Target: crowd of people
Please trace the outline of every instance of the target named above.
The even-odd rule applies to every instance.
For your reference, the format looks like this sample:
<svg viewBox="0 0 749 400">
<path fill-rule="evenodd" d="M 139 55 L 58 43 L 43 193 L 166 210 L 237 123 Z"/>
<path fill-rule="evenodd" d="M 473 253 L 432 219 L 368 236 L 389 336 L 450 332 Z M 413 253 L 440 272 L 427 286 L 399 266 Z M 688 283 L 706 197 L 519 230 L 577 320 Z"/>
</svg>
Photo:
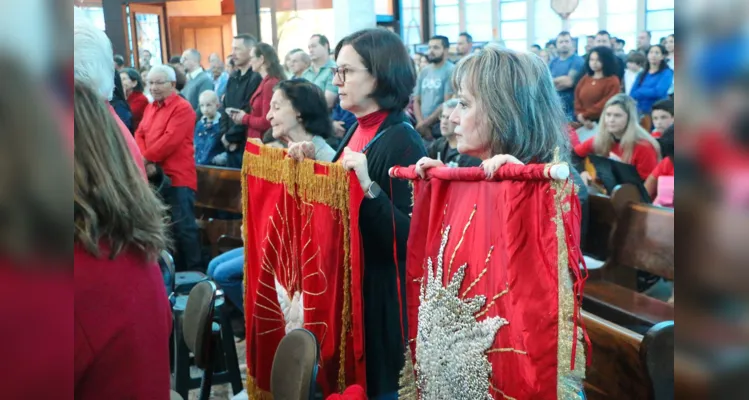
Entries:
<svg viewBox="0 0 749 400">
<path fill-rule="evenodd" d="M 543 163 L 593 155 L 632 165 L 657 205 L 673 206 L 673 101 L 674 35 L 667 37 L 664 45 L 650 43 L 650 35 L 643 31 L 636 49 L 626 54 L 624 42 L 603 31 L 587 38 L 586 55 L 578 55 L 570 32 L 562 32 L 543 49 L 535 44 L 528 52 L 515 52 L 493 43 L 476 49 L 469 33 L 458 36 L 456 56 L 451 60 L 449 38 L 437 35 L 429 39 L 427 54 L 410 55 L 398 35 L 383 29 L 366 29 L 346 37 L 333 48 L 324 34 L 310 36 L 306 50 L 294 49 L 281 59 L 274 48 L 245 33 L 235 36 L 228 59 L 211 53 L 208 70 L 202 67 L 200 51 L 188 49 L 167 64 L 154 63 L 149 52 L 141 53 L 140 70 L 130 68 L 122 57 L 113 55 L 107 36 L 83 22 L 76 22 L 75 171 L 76 254 L 87 260 L 81 269 L 110 263 L 132 286 L 137 284 L 129 270 L 138 265 L 152 265 L 157 252 L 171 243 L 178 271 L 203 270 L 223 288 L 230 302 L 242 310 L 243 253 L 241 248 L 223 254 L 206 265 L 202 258 L 194 208 L 197 185 L 196 165 L 209 165 L 240 169 L 247 139 L 260 139 L 267 145 L 288 147 L 291 157 L 337 162 L 356 173 L 366 198 L 359 213 L 365 265 L 363 294 L 368 395 L 374 399 L 396 399 L 403 354 L 396 285 L 396 263 L 404 265 L 412 206 L 406 181 L 391 181 L 387 173 L 392 166 L 416 164 L 418 172 L 441 165 L 453 167 L 481 166 L 489 176 L 505 163 Z M 138 298 L 128 307 L 149 309 L 150 334 L 168 335 L 165 323 L 152 324 L 169 311 L 165 300 L 151 298 L 165 290 L 148 274 L 136 290 L 152 294 Z M 89 342 L 87 363 L 76 360 L 76 382 L 90 382 L 90 393 L 103 386 L 91 372 L 90 360 L 114 356 Z M 164 398 L 153 386 L 134 384 L 133 372 L 120 364 L 121 377 L 132 384 L 111 397 Z M 139 364 L 138 376 L 165 374 L 163 349 L 146 354 L 146 345 L 124 341 L 120 344 L 141 349 L 143 358 L 159 362 Z M 593 188 L 596 176 L 583 169 L 572 178 Z M 117 338 L 120 327 L 96 331 L 103 343 L 108 335 Z M 81 329 L 89 336 L 92 320 L 80 319 Z M 384 251 L 396 242 L 398 253 Z M 160 197 L 148 191 L 147 179 Z"/>
</svg>

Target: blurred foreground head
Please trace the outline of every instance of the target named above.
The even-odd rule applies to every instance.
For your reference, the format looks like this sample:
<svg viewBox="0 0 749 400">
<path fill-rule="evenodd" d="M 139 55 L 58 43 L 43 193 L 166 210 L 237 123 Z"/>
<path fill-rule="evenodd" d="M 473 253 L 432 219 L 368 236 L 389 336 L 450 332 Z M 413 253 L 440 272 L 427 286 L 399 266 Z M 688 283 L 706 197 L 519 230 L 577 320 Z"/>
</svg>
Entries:
<svg viewBox="0 0 749 400">
<path fill-rule="evenodd" d="M 3 89 L 0 93 L 0 265 L 9 260 L 22 261 L 29 259 L 47 259 L 51 257 L 69 262 L 72 260 L 72 246 L 70 225 L 71 213 L 70 205 L 71 178 L 70 159 L 72 143 L 66 143 L 61 127 L 65 126 L 66 117 L 61 106 L 54 103 L 48 92 L 17 59 L 0 58 L 0 75 L 14 78 L 4 80 Z"/>
<path fill-rule="evenodd" d="M 114 87 L 114 80 L 115 70 L 112 45 L 106 34 L 95 26 L 78 8 L 74 8 L 74 71 L 75 79 L 86 83 L 97 90 L 102 98 L 111 100 Z"/>
</svg>

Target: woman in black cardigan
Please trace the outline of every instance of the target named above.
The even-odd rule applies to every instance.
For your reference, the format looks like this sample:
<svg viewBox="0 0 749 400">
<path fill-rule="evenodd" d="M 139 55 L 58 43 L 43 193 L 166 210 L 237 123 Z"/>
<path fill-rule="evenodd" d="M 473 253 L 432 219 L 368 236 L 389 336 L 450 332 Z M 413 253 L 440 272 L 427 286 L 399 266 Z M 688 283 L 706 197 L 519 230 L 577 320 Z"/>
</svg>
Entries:
<svg viewBox="0 0 749 400">
<path fill-rule="evenodd" d="M 345 168 L 355 171 L 365 193 L 360 210 L 360 224 L 364 253 L 363 291 L 367 385 L 369 399 L 397 399 L 398 379 L 404 360 L 404 339 L 401 334 L 401 326 L 408 333 L 406 317 L 405 288 L 406 249 L 409 231 L 411 207 L 411 189 L 406 181 L 389 179 L 389 168 L 397 165 L 406 166 L 414 164 L 427 154 L 422 141 L 407 119 L 404 110 L 415 85 L 415 70 L 400 37 L 389 31 L 380 29 L 370 29 L 357 32 L 343 39 L 336 48 L 335 53 L 337 63 L 333 83 L 338 87 L 341 107 L 356 115 L 357 121 L 344 138 L 334 160 L 340 159 Z M 396 271 L 400 274 L 402 309 L 398 309 L 399 304 Z M 396 267 L 393 245 L 395 240 L 398 262 Z"/>
</svg>

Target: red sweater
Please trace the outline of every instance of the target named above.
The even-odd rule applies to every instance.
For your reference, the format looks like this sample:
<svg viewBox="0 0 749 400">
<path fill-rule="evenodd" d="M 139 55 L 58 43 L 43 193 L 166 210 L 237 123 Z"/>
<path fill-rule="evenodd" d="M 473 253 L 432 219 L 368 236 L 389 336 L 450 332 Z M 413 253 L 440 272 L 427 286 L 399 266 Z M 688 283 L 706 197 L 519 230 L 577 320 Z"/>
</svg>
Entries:
<svg viewBox="0 0 749 400">
<path fill-rule="evenodd" d="M 248 126 L 248 138 L 252 138 L 261 139 L 263 135 L 271 126 L 266 117 L 270 109 L 270 104 L 273 93 L 273 87 L 280 81 L 277 78 L 266 76 L 262 81 L 251 97 L 250 102 L 251 112 L 243 117 L 243 125 Z"/>
<path fill-rule="evenodd" d="M 127 101 L 131 110 L 132 116 L 132 126 L 134 131 L 136 130 L 139 124 L 143 117 L 146 108 L 149 104 L 148 98 L 141 92 L 134 91 L 128 96 Z"/>
<path fill-rule="evenodd" d="M 121 253 L 115 260 L 109 260 L 103 252 L 104 258 L 98 259 L 76 244 L 74 252 L 75 268 L 74 344 L 75 352 L 74 371 L 75 399 L 169 399 L 170 378 L 169 363 L 169 339 L 171 331 L 171 312 L 162 276 L 158 264 L 148 262 L 137 252 Z"/>
<path fill-rule="evenodd" d="M 617 76 L 610 76 L 599 79 L 595 79 L 591 76 L 586 74 L 581 78 L 576 87 L 575 92 L 575 101 L 574 105 L 575 109 L 575 116 L 582 114 L 588 120 L 598 121 L 606 103 L 610 98 L 621 92 L 620 82 Z"/>
<path fill-rule="evenodd" d="M 130 153 L 143 178 L 147 181 L 147 175 L 145 170 L 145 166 L 141 152 L 138 145 L 126 125 L 121 120 L 112 106 L 107 103 L 110 113 L 115 120 L 124 138 Z"/>
<path fill-rule="evenodd" d="M 658 163 L 658 154 L 653 146 L 645 140 L 637 143 L 633 151 L 631 159 L 628 163 L 632 165 L 637 169 L 638 173 L 643 180 L 647 179 Z M 574 148 L 575 153 L 580 157 L 586 157 L 591 154 L 595 154 L 594 147 L 595 136 Z M 623 160 L 623 150 L 618 143 L 614 143 L 611 152 L 615 154 Z M 599 155 L 603 157 L 608 157 L 608 154 L 604 155 Z"/>
<path fill-rule="evenodd" d="M 379 110 L 357 119 L 358 125 L 347 146 L 351 150 L 355 152 L 361 152 L 364 147 L 375 137 L 380 126 L 389 114 L 389 112 L 384 110 Z"/>
<path fill-rule="evenodd" d="M 143 118 L 135 135 L 137 143 L 144 158 L 152 162 L 160 164 L 166 174 L 172 181 L 172 186 L 179 187 L 187 187 L 197 191 L 197 177 L 193 143 L 196 115 L 189 102 L 175 93 L 161 102 L 153 102 L 147 106 Z"/>
</svg>

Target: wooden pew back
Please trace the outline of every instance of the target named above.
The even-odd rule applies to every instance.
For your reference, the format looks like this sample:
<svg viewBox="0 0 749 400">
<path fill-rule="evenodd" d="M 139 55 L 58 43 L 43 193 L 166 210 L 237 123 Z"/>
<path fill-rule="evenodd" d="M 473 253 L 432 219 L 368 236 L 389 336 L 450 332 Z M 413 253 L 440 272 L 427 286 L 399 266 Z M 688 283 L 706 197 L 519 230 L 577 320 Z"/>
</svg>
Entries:
<svg viewBox="0 0 749 400">
<path fill-rule="evenodd" d="M 197 207 L 215 210 L 221 210 L 236 213 L 242 213 L 241 201 L 242 197 L 241 180 L 241 171 L 238 169 L 233 169 L 205 166 L 197 166 L 198 188 L 195 205 Z"/>
</svg>

